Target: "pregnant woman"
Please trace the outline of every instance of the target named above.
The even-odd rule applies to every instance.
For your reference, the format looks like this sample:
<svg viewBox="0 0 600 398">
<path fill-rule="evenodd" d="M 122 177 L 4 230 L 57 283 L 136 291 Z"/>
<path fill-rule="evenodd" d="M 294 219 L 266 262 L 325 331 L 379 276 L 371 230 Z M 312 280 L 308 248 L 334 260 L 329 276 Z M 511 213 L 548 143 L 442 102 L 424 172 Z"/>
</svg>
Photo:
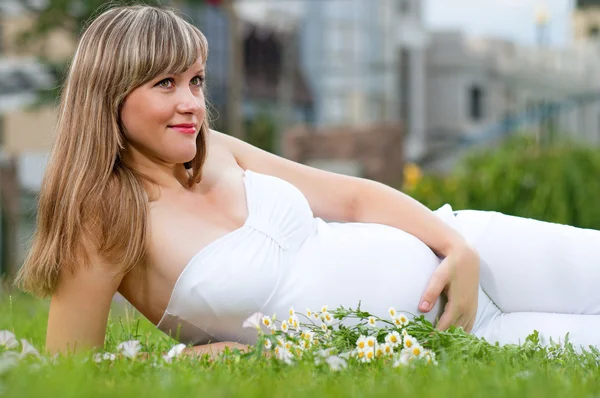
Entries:
<svg viewBox="0 0 600 398">
<path fill-rule="evenodd" d="M 413 314 L 423 313 L 442 330 L 453 324 L 493 342 L 518 343 L 536 328 L 544 338 L 561 339 L 568 331 L 574 344 L 600 346 L 600 265 L 600 232 L 488 212 L 472 211 L 453 212 L 449 205 L 433 212 L 400 192 L 376 182 L 317 170 L 264 152 L 240 140 L 209 129 L 204 90 L 207 44 L 201 32 L 170 10 L 140 5 L 108 9 L 88 25 L 80 40 L 61 95 L 57 136 L 40 195 L 37 229 L 31 250 L 16 279 L 22 289 L 51 299 L 46 346 L 49 353 L 103 346 L 111 299 L 117 291 L 160 329 L 196 346 L 198 351 L 253 343 L 256 331 L 241 328 L 244 320 L 254 312 L 285 314 L 288 308 L 355 306 L 361 300 L 363 309 L 384 317 L 390 305 Z"/>
</svg>

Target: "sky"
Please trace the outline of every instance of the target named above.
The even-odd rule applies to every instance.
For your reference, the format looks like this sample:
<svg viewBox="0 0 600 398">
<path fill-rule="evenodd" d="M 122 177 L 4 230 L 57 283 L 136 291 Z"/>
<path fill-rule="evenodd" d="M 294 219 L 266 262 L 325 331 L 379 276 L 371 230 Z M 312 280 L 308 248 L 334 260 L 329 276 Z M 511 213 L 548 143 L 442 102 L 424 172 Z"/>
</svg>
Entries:
<svg viewBox="0 0 600 398">
<path fill-rule="evenodd" d="M 499 37 L 513 40 L 523 44 L 534 44 L 536 40 L 536 31 L 534 23 L 534 17 L 536 8 L 543 4 L 547 10 L 549 15 L 548 36 L 549 44 L 555 46 L 566 46 L 571 40 L 571 11 L 574 0 L 419 0 L 424 2 L 425 24 L 429 29 L 461 28 L 468 33 L 478 35 Z M 283 6 L 287 9 L 300 9 L 303 1 L 328 1 L 326 0 L 238 0 L 243 12 L 249 16 L 259 14 L 266 4 Z"/>
<path fill-rule="evenodd" d="M 467 32 L 472 34 L 505 38 L 525 44 L 532 44 L 536 42 L 535 13 L 536 8 L 542 5 L 546 8 L 549 16 L 548 33 L 549 44 L 555 46 L 566 46 L 571 40 L 571 11 L 573 7 L 574 0 L 428 0 L 421 0 L 425 2 L 425 22 L 428 27 L 436 29 L 461 27 Z"/>
</svg>

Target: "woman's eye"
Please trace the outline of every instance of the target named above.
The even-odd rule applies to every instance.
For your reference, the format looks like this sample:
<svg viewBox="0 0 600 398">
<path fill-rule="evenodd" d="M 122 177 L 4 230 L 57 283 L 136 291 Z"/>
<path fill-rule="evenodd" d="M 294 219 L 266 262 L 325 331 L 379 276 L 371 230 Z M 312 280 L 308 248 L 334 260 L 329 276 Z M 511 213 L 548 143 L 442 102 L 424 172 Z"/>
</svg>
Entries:
<svg viewBox="0 0 600 398">
<path fill-rule="evenodd" d="M 196 86 L 202 86 L 204 82 L 205 78 L 201 76 L 196 76 L 192 79 L 191 83 Z"/>
<path fill-rule="evenodd" d="M 172 79 L 168 78 L 157 83 L 157 87 L 158 86 L 165 88 L 170 88 L 170 84 L 172 83 Z"/>
</svg>

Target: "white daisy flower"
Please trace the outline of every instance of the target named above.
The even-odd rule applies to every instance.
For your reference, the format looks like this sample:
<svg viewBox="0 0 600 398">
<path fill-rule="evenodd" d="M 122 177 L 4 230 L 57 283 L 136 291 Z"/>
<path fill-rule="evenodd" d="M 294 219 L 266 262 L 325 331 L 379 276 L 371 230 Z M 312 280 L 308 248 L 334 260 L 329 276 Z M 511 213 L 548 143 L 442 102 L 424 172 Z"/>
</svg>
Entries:
<svg viewBox="0 0 600 398">
<path fill-rule="evenodd" d="M 381 346 L 386 356 L 391 356 L 394 352 L 393 347 L 392 345 L 388 343 L 385 343 Z"/>
<path fill-rule="evenodd" d="M 323 332 L 327 332 L 328 331 L 328 327 L 326 323 L 322 323 L 321 326 L 321 328 Z"/>
<path fill-rule="evenodd" d="M 324 305 L 323 307 L 322 305 L 321 312 L 322 313 L 324 313 L 328 311 L 328 305 Z"/>
<path fill-rule="evenodd" d="M 265 315 L 259 312 L 256 312 L 246 319 L 243 323 L 243 328 L 255 328 L 260 329 L 261 318 Z"/>
<path fill-rule="evenodd" d="M 395 347 L 402 343 L 402 339 L 400 335 L 397 331 L 388 334 L 385 338 L 386 343 L 390 344 L 393 347 Z"/>
<path fill-rule="evenodd" d="M 371 362 L 374 359 L 375 355 L 374 351 L 373 350 L 369 350 L 364 352 L 364 356 L 361 358 L 362 362 L 367 363 Z"/>
<path fill-rule="evenodd" d="M 419 358 L 423 357 L 424 353 L 424 349 L 423 348 L 419 343 L 415 344 L 410 348 L 411 355 L 412 355 L 417 358 Z"/>
<path fill-rule="evenodd" d="M 135 340 L 130 340 L 132 341 L 128 341 L 120 343 L 117 347 L 117 348 L 123 356 L 133 359 L 136 358 L 138 354 L 141 349 L 141 345 L 139 341 Z"/>
<path fill-rule="evenodd" d="M 425 359 L 427 364 L 431 364 L 437 366 L 438 364 L 438 362 L 435 358 L 435 354 L 433 351 L 425 349 L 424 352 L 423 356 Z"/>
<path fill-rule="evenodd" d="M 396 316 L 396 311 L 394 307 L 390 307 L 388 311 L 388 312 L 390 315 L 393 320 Z"/>
<path fill-rule="evenodd" d="M 401 313 L 399 313 L 394 319 L 394 324 L 399 327 L 403 327 L 407 325 L 408 325 L 409 321 L 407 316 L 405 314 Z"/>
<path fill-rule="evenodd" d="M 270 316 L 266 316 L 266 315 L 262 317 L 262 324 L 264 324 L 267 328 L 271 329 L 273 326 L 273 321 L 272 321 Z"/>
<path fill-rule="evenodd" d="M 5 330 L 1 331 L 0 332 L 0 346 L 4 347 L 7 349 L 12 349 L 17 347 L 18 346 L 18 342 L 15 337 L 15 336 L 12 332 Z"/>
<path fill-rule="evenodd" d="M 265 339 L 263 343 L 265 348 L 265 349 L 270 350 L 272 346 L 272 344 L 270 340 L 271 339 Z"/>
<path fill-rule="evenodd" d="M 320 319 L 319 314 L 317 312 L 313 312 L 312 316 L 314 321 L 316 321 Z"/>
<path fill-rule="evenodd" d="M 375 346 L 377 343 L 376 338 L 373 336 L 368 336 L 365 341 L 366 345 L 366 348 L 372 350 Z"/>
<path fill-rule="evenodd" d="M 280 347 L 284 347 L 285 343 L 285 339 L 281 336 L 278 336 L 277 339 L 277 346 Z"/>
<path fill-rule="evenodd" d="M 414 346 L 419 344 L 418 343 L 417 340 L 413 337 L 407 334 L 404 338 L 404 347 L 408 349 L 410 349 Z"/>
<path fill-rule="evenodd" d="M 323 312 L 321 315 L 321 320 L 327 324 L 327 325 L 331 325 L 331 322 L 332 324 L 334 318 L 333 317 L 329 312 Z"/>
<path fill-rule="evenodd" d="M 168 357 L 172 359 L 175 358 L 180 357 L 184 350 L 185 350 L 186 346 L 185 344 L 177 344 L 170 349 L 166 355 Z"/>
<path fill-rule="evenodd" d="M 367 327 L 375 328 L 377 326 L 376 319 L 375 317 L 371 316 L 368 319 Z"/>
<path fill-rule="evenodd" d="M 304 339 L 310 341 L 314 339 L 314 332 L 308 330 L 304 332 Z"/>
<path fill-rule="evenodd" d="M 361 335 L 358 339 L 356 345 L 358 349 L 362 350 L 368 347 L 366 341 L 367 337 L 363 335 Z"/>
<path fill-rule="evenodd" d="M 293 306 L 289 309 L 288 313 L 290 317 L 295 316 L 295 311 Z"/>
<path fill-rule="evenodd" d="M 306 314 L 308 318 L 311 318 L 312 314 L 312 311 L 308 308 L 306 308 Z"/>
<path fill-rule="evenodd" d="M 281 324 L 281 331 L 285 333 L 287 333 L 289 329 L 288 323 L 285 319 Z"/>
<path fill-rule="evenodd" d="M 20 342 L 21 340 L 22 351 L 20 355 L 22 358 L 28 355 L 31 355 L 39 358 L 40 357 L 40 353 L 25 339 L 21 339 Z"/>
<path fill-rule="evenodd" d="M 289 327 L 293 327 L 294 329 L 298 329 L 299 327 L 299 322 L 298 317 L 297 315 L 293 315 L 289 317 L 288 321 L 288 325 Z"/>
<path fill-rule="evenodd" d="M 354 351 L 355 356 L 360 360 L 364 359 L 366 350 L 356 349 L 358 350 Z"/>
<path fill-rule="evenodd" d="M 376 344 L 375 347 L 374 352 L 375 350 L 375 356 L 376 358 L 380 358 L 384 356 L 385 352 L 383 346 L 379 344 Z"/>
</svg>

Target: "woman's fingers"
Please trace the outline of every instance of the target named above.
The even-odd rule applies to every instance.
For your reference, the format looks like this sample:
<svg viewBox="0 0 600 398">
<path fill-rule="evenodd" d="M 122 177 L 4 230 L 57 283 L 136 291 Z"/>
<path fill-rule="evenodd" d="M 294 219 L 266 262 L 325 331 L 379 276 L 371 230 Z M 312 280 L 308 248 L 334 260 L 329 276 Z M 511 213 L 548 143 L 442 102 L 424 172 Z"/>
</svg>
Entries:
<svg viewBox="0 0 600 398">
<path fill-rule="evenodd" d="M 448 274 L 446 265 L 444 260 L 437 268 L 432 275 L 428 286 L 425 292 L 422 297 L 421 301 L 419 305 L 419 310 L 423 312 L 429 312 L 433 308 L 439 297 L 442 292 L 448 284 Z"/>
</svg>

